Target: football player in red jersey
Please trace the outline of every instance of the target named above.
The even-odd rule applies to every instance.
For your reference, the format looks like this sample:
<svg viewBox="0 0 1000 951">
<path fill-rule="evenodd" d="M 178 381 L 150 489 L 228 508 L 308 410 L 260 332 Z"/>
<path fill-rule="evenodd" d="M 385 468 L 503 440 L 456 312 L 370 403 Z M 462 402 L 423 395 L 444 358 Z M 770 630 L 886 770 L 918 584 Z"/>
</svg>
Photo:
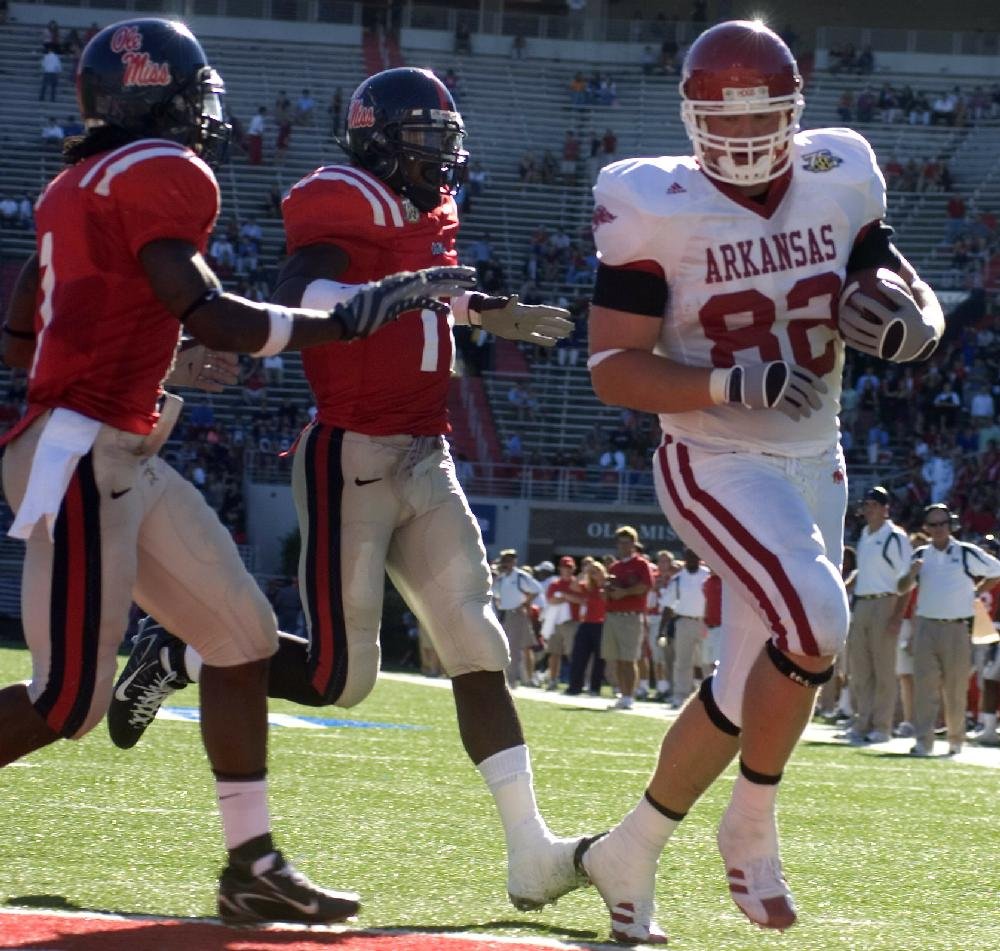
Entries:
<svg viewBox="0 0 1000 951">
<path fill-rule="evenodd" d="M 219 882 L 218 913 L 228 923 L 341 921 L 358 912 L 358 895 L 319 888 L 294 869 L 275 848 L 271 838 L 266 785 L 266 682 L 269 659 L 278 646 L 274 616 L 266 599 L 243 566 L 234 543 L 196 489 L 155 454 L 168 433 L 175 400 L 156 410 L 183 329 L 213 349 L 266 353 L 365 336 L 414 306 L 445 308 L 434 300 L 475 286 L 463 269 L 438 269 L 376 283 L 322 311 L 264 306 L 225 293 L 201 255 L 220 209 L 218 186 L 207 161 L 229 133 L 222 114 L 222 83 L 185 25 L 158 19 L 135 19 L 110 26 L 93 37 L 80 58 L 77 95 L 88 133 L 67 149 L 68 168 L 49 183 L 36 206 L 37 252 L 22 269 L 3 330 L 5 362 L 30 368 L 27 413 L 4 441 L 3 489 L 17 515 L 10 533 L 26 541 L 21 613 L 33 663 L 32 681 L 0 690 L 0 766 L 62 738 L 80 738 L 103 717 L 113 690 L 117 652 L 133 599 L 168 623 L 203 655 L 202 734 L 214 775 L 229 861 Z"/>
<path fill-rule="evenodd" d="M 452 682 L 462 743 L 494 795 L 507 837 L 509 898 L 520 910 L 542 907 L 582 882 L 571 860 L 577 841 L 552 836 L 536 806 L 528 749 L 503 673 L 509 661 L 508 646 L 491 605 L 489 568 L 480 532 L 458 481 L 444 434 L 450 431 L 445 403 L 453 357 L 452 315 L 424 309 L 407 315 L 373 339 L 303 353 L 305 371 L 317 399 L 318 419 L 303 432 L 294 457 L 293 488 L 303 540 L 299 576 L 309 640 L 284 638 L 271 666 L 269 695 L 312 705 L 354 706 L 370 694 L 380 663 L 379 634 L 386 571 L 428 633 Z M 465 171 L 464 124 L 447 89 L 430 71 L 401 67 L 375 74 L 359 86 L 349 104 L 345 147 L 350 163 L 321 167 L 294 185 L 282 206 L 290 256 L 279 277 L 275 298 L 282 303 L 327 307 L 354 294 L 356 286 L 398 268 L 454 264 L 458 218 L 453 194 Z M 108 714 L 112 739 L 121 746 L 134 745 L 168 692 L 196 677 L 197 659 L 159 627 L 136 642 L 124 679 L 150 656 L 160 660 L 142 677 L 125 686 Z M 573 328 L 564 309 L 520 305 L 516 299 L 472 293 L 452 300 L 454 318 L 508 338 L 551 346 Z"/>
<path fill-rule="evenodd" d="M 656 769 L 639 804 L 612 831 L 583 851 L 581 863 L 611 911 L 613 936 L 624 942 L 666 942 L 654 916 L 655 875 L 660 852 L 685 814 L 738 753 L 741 767 L 717 837 L 733 901 L 759 926 L 784 930 L 796 921 L 796 911 L 780 863 L 775 807 L 779 780 L 848 630 L 847 598 L 840 572 L 846 491 L 837 417 L 844 344 L 894 360 L 928 356 L 943 332 L 943 315 L 933 293 L 894 248 L 885 224 L 885 186 L 868 142 L 848 129 L 797 130 L 803 104 L 798 66 L 784 42 L 760 22 L 730 21 L 708 28 L 690 47 L 681 73 L 681 113 L 696 155 L 624 160 L 603 169 L 595 187 L 595 238 L 600 258 L 589 326 L 592 383 L 604 402 L 659 414 L 663 437 L 654 468 L 660 505 L 685 545 L 699 552 L 724 582 L 723 636 L 717 672 L 686 705 L 663 741 Z M 896 272 L 897 278 L 877 277 L 879 267 Z"/>
</svg>

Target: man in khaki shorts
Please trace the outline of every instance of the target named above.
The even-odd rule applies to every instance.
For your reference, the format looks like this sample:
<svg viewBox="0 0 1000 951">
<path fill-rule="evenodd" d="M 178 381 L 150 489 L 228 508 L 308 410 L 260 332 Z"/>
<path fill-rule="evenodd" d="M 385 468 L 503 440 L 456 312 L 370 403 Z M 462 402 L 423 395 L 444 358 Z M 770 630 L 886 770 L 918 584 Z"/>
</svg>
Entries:
<svg viewBox="0 0 1000 951">
<path fill-rule="evenodd" d="M 915 550 L 911 569 L 898 582 L 898 590 L 903 594 L 919 583 L 913 636 L 914 684 L 914 744 L 910 755 L 925 757 L 933 752 L 935 718 L 940 699 L 944 712 L 950 756 L 961 752 L 965 736 L 965 702 L 971 666 L 971 627 L 974 610 L 973 601 L 977 593 L 990 590 L 1000 584 L 1000 561 L 973 544 L 959 541 L 951 536 L 952 515 L 945 504 L 937 503 L 925 507 L 924 530 L 930 538 L 929 544 Z"/>
<path fill-rule="evenodd" d="M 622 526 L 616 530 L 615 537 L 618 559 L 610 566 L 607 593 L 607 613 L 602 634 L 601 655 L 604 662 L 615 662 L 620 697 L 609 709 L 632 709 L 637 675 L 637 663 L 640 656 L 643 634 L 643 618 L 646 608 L 646 596 L 653 584 L 652 568 L 648 561 L 637 552 L 638 534 L 632 526 Z"/>
</svg>

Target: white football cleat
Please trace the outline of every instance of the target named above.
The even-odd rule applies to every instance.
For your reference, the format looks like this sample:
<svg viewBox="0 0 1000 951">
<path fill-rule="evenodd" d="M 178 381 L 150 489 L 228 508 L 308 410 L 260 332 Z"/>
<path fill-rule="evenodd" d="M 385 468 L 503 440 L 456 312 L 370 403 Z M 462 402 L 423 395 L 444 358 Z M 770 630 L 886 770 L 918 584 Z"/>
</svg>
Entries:
<svg viewBox="0 0 1000 951">
<path fill-rule="evenodd" d="M 509 853 L 507 884 L 509 900 L 514 907 L 521 911 L 537 910 L 551 903 L 571 891 L 587 884 L 586 876 L 577 870 L 574 860 L 575 853 L 582 839 L 578 838 L 558 838 L 550 837 L 541 844 L 515 849 Z"/>
<path fill-rule="evenodd" d="M 633 868 L 617 846 L 617 839 L 607 834 L 599 837 L 581 840 L 575 863 L 597 889 L 609 910 L 611 921 L 610 929 L 612 940 L 625 945 L 648 944 L 667 944 L 667 936 L 654 920 L 655 912 L 654 896 L 656 865 L 646 869 Z"/>
<path fill-rule="evenodd" d="M 795 924 L 797 917 L 794 901 L 781 867 L 776 824 L 773 815 L 761 824 L 756 824 L 738 814 L 730 807 L 723 816 L 717 835 L 717 843 L 725 865 L 731 898 L 749 920 L 760 927 L 783 931 Z"/>
</svg>

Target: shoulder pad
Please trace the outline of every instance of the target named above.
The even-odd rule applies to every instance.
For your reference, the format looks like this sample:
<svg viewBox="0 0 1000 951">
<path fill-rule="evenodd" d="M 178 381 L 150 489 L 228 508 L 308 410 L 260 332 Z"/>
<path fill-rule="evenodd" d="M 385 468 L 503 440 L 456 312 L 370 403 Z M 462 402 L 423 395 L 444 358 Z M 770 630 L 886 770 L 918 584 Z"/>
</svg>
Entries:
<svg viewBox="0 0 1000 951">
<path fill-rule="evenodd" d="M 167 140 L 143 140 L 107 154 L 97 161 L 80 180 L 79 188 L 92 190 L 96 195 L 113 201 L 131 249 L 136 254 L 149 241 L 164 238 L 182 239 L 200 248 L 214 225 L 220 206 L 219 188 L 212 170 L 191 150 Z"/>
<path fill-rule="evenodd" d="M 217 184 L 213 171 L 192 150 L 175 142 L 162 139 L 145 139 L 110 151 L 98 158 L 81 179 L 78 186 L 82 189 L 90 189 L 102 197 L 117 193 L 137 182 L 145 189 L 169 187 L 174 181 L 183 182 L 196 189 L 201 182 L 207 183 L 217 192 Z"/>
<path fill-rule="evenodd" d="M 388 186 L 364 170 L 347 164 L 320 167 L 299 181 L 282 201 L 282 213 L 290 251 L 309 244 L 364 239 L 378 241 L 391 239 L 394 232 L 404 227 L 406 220 L 401 200 Z"/>
<path fill-rule="evenodd" d="M 868 140 L 854 130 L 846 128 L 825 128 L 796 133 L 795 142 L 798 153 L 798 165 L 805 171 L 835 173 L 829 177 L 849 179 L 860 176 L 867 181 L 878 166 L 875 154 Z"/>
<path fill-rule="evenodd" d="M 645 248 L 654 231 L 650 219 L 666 213 L 678 211 L 686 196 L 701 184 L 699 171 L 693 158 L 666 156 L 655 158 L 634 158 L 615 162 L 601 170 L 593 190 L 595 203 L 592 225 L 595 240 L 602 263 L 614 266 L 653 257 Z"/>
</svg>

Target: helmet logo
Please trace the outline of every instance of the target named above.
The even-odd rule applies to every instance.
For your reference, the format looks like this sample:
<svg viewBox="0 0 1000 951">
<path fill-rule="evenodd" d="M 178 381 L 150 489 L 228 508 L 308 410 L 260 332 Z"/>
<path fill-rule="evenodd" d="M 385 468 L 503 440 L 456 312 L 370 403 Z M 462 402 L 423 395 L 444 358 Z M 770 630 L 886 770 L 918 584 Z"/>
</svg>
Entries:
<svg viewBox="0 0 1000 951">
<path fill-rule="evenodd" d="M 142 45 L 142 35 L 138 27 L 131 25 L 127 25 L 116 30 L 111 39 L 111 49 L 113 53 L 136 52 L 141 51 Z"/>
<path fill-rule="evenodd" d="M 112 52 L 121 54 L 121 59 L 124 69 L 122 83 L 123 87 L 136 86 L 166 86 L 171 84 L 170 67 L 168 63 L 157 63 L 152 61 L 148 52 L 141 52 L 143 40 L 141 31 L 134 25 L 120 27 L 112 36 L 111 45 Z"/>
<path fill-rule="evenodd" d="M 374 107 L 364 105 L 357 99 L 353 99 L 350 103 L 347 122 L 348 128 L 374 127 L 375 123 Z"/>
<path fill-rule="evenodd" d="M 767 86 L 757 86 L 755 87 L 725 87 L 722 89 L 723 101 L 740 101 L 761 99 L 766 100 L 770 94 Z"/>
</svg>

